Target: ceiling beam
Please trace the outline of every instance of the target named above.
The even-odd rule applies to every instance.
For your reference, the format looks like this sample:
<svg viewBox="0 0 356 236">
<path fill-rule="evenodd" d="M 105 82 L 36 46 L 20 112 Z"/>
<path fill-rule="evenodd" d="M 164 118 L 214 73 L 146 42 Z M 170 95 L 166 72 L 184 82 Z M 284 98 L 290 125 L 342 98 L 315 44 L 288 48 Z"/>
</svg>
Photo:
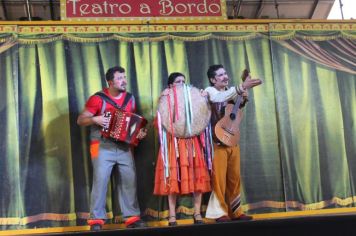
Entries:
<svg viewBox="0 0 356 236">
<path fill-rule="evenodd" d="M 343 5 L 342 0 L 339 0 L 339 4 L 342 18 L 342 20 L 344 20 L 343 7 Z"/>
<path fill-rule="evenodd" d="M 5 2 L 4 0 L 1 0 L 1 5 L 3 9 L 4 18 L 6 18 L 2 20 L 8 20 L 8 14 Z"/>
<path fill-rule="evenodd" d="M 279 19 L 280 18 L 279 13 L 279 5 L 277 1 L 278 0 L 274 0 L 275 9 L 276 11 L 277 19 Z"/>
<path fill-rule="evenodd" d="M 264 1 L 262 0 L 260 0 L 258 4 L 258 6 L 256 10 L 255 16 L 255 20 L 256 19 L 260 18 L 261 12 L 262 12 L 263 4 Z"/>
<path fill-rule="evenodd" d="M 54 8 L 53 1 L 51 0 L 49 0 L 50 12 L 51 20 L 55 20 L 54 13 Z"/>
<path fill-rule="evenodd" d="M 27 17 L 29 21 L 32 21 L 31 11 L 30 6 L 30 2 L 29 1 L 31 0 L 27 0 L 25 1 L 26 3 L 26 9 Z"/>
<path fill-rule="evenodd" d="M 314 1 L 311 11 L 309 15 L 309 19 L 312 19 L 314 15 L 316 9 L 319 3 L 319 0 L 314 0 Z"/>
<path fill-rule="evenodd" d="M 238 2 L 238 6 L 237 13 L 236 17 L 238 17 L 239 13 L 240 13 L 241 7 L 243 0 L 239 0 Z"/>
</svg>

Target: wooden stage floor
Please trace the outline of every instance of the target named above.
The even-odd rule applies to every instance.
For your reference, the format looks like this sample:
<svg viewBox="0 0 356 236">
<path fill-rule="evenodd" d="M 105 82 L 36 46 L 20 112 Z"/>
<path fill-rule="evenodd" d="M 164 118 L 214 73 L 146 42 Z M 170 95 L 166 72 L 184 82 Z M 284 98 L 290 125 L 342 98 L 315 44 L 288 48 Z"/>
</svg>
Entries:
<svg viewBox="0 0 356 236">
<path fill-rule="evenodd" d="M 296 212 L 287 216 L 285 213 L 274 213 L 268 214 L 270 218 L 262 217 L 267 214 L 255 215 L 253 221 L 238 221 L 223 223 L 216 223 L 208 222 L 203 225 L 193 225 L 191 220 L 178 220 L 178 226 L 172 227 L 166 227 L 166 221 L 156 223 L 150 222 L 148 228 L 126 229 L 121 225 L 105 225 L 104 229 L 98 232 L 89 231 L 89 226 L 64 227 L 35 229 L 0 231 L 0 235 L 109 235 L 156 236 L 161 236 L 166 235 L 171 236 L 182 235 L 186 236 L 193 235 L 203 236 L 210 235 L 221 236 L 254 235 L 269 236 L 284 235 L 288 236 L 295 235 L 301 236 L 318 235 L 330 235 L 337 236 L 356 235 L 356 208 L 343 208 L 338 210 L 331 210 L 309 211 L 310 214 L 306 214 L 306 211 L 300 212 Z"/>
</svg>

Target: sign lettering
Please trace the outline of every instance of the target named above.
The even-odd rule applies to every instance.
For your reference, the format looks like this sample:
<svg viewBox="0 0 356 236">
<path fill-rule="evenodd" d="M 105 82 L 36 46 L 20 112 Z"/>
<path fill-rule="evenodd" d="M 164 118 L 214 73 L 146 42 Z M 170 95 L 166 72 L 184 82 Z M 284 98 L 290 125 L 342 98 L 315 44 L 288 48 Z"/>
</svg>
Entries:
<svg viewBox="0 0 356 236">
<path fill-rule="evenodd" d="M 226 4 L 225 0 L 134 0 L 136 1 L 128 0 L 61 0 L 61 16 L 62 20 L 88 20 L 92 19 L 99 20 L 107 19 L 116 20 L 129 20 L 147 18 L 182 19 L 202 19 L 206 18 L 213 19 L 226 19 Z"/>
</svg>

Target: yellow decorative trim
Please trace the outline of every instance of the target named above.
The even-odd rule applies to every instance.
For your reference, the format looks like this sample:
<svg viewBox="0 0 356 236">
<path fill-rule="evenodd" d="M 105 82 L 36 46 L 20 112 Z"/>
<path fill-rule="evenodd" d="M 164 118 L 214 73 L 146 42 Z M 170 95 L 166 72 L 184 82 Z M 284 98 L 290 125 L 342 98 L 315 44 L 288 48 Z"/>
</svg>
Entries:
<svg viewBox="0 0 356 236">
<path fill-rule="evenodd" d="M 331 205 L 336 205 L 344 207 L 350 206 L 352 203 L 356 202 L 356 196 L 343 199 L 336 197 L 326 201 L 322 201 L 317 203 L 305 204 L 295 201 L 280 202 L 276 201 L 262 201 L 255 203 L 247 204 L 242 206 L 243 211 L 248 212 L 246 211 L 254 210 L 262 208 L 268 208 L 281 209 L 292 208 L 296 211 L 322 210 L 324 210 L 323 208 L 327 207 Z M 169 214 L 168 210 L 162 211 L 161 212 L 151 209 L 146 209 L 145 214 L 157 218 L 168 218 Z M 182 206 L 177 209 L 177 212 L 186 214 L 191 216 L 194 212 L 194 209 Z M 205 205 L 202 209 L 203 213 L 206 209 Z"/>
<path fill-rule="evenodd" d="M 17 25 L 0 25 L 0 33 L 16 33 L 18 30 Z"/>
<path fill-rule="evenodd" d="M 253 216 L 255 220 L 260 220 L 278 218 L 298 217 L 309 216 L 324 215 L 347 214 L 355 214 L 356 212 L 356 208 L 352 207 L 354 208 L 340 208 L 328 209 L 314 210 L 298 211 L 282 212 L 272 213 L 254 214 Z"/>
<path fill-rule="evenodd" d="M 151 32 L 268 32 L 269 28 L 268 29 L 268 25 L 250 24 L 241 24 L 232 25 L 228 24 L 224 25 L 225 24 L 217 25 L 203 25 L 205 24 L 197 25 L 192 24 L 188 25 L 149 25 L 148 31 Z"/>
<path fill-rule="evenodd" d="M 147 37 L 127 37 L 119 35 L 113 35 L 113 39 L 120 40 L 118 41 L 131 42 L 144 42 L 149 40 L 149 38 Z"/>
<path fill-rule="evenodd" d="M 76 215 L 77 215 L 77 219 L 88 219 L 90 217 L 90 213 L 88 212 L 77 212 Z M 112 212 L 109 212 L 109 216 L 111 214 L 112 216 Z"/>
<path fill-rule="evenodd" d="M 226 36 L 214 35 L 213 33 L 212 38 L 220 40 L 229 41 L 236 41 L 247 40 L 252 39 L 257 37 L 259 35 L 256 33 L 252 33 L 248 35 L 238 36 Z"/>
<path fill-rule="evenodd" d="M 295 38 L 296 34 L 296 32 L 294 31 L 292 31 L 285 34 L 279 35 L 271 35 L 270 38 L 276 40 L 286 40 L 290 39 Z"/>
<path fill-rule="evenodd" d="M 342 198 L 335 197 L 329 200 L 323 201 L 317 203 L 305 204 L 295 201 L 280 202 L 274 201 L 263 201 L 255 203 L 247 204 L 242 206 L 244 211 L 247 211 L 262 208 L 274 208 L 278 209 L 293 208 L 300 210 L 318 210 L 334 204 L 345 207 L 350 205 L 356 201 L 356 197 L 354 196 L 355 197 L 351 197 L 344 199 L 340 199 Z"/>
<path fill-rule="evenodd" d="M 28 44 L 32 45 L 33 44 L 50 43 L 56 41 L 61 40 L 63 39 L 63 35 L 58 35 L 60 36 L 55 36 L 44 38 L 40 38 L 32 39 L 34 38 L 29 39 L 25 38 L 18 38 L 18 43 L 23 44 Z"/>
<path fill-rule="evenodd" d="M 356 30 L 356 23 L 271 23 L 270 26 L 270 30 L 273 31 L 286 31 L 284 30 L 291 31 L 299 31 L 297 30 L 306 31 L 331 31 Z"/>
<path fill-rule="evenodd" d="M 113 35 L 113 38 L 121 41 L 132 42 L 145 42 L 143 41 L 154 42 L 168 40 L 189 41 L 193 42 L 196 41 L 202 41 L 210 39 L 227 40 L 231 41 L 244 40 L 255 38 L 259 35 L 255 33 L 254 33 L 244 36 L 225 36 L 215 35 L 211 33 L 206 34 L 198 36 L 181 36 L 169 34 L 161 36 L 155 37 L 144 37 L 140 38 L 140 37 L 137 38 L 127 37 L 119 35 Z"/>
<path fill-rule="evenodd" d="M 110 40 L 114 38 L 113 36 L 99 37 L 89 38 L 91 37 L 81 37 L 74 35 L 67 34 L 63 35 L 63 38 L 70 41 L 74 42 L 85 43 L 91 43 L 102 42 Z"/>
<path fill-rule="evenodd" d="M 212 38 L 212 34 L 210 32 L 209 34 L 198 36 L 190 36 L 192 37 L 186 36 L 181 36 L 173 35 L 169 35 L 169 39 L 173 40 L 184 41 L 200 41 L 207 40 Z"/>
<path fill-rule="evenodd" d="M 10 36 L 8 37 L 7 37 L 0 39 L 0 43 L 3 43 L 0 46 L 0 54 L 5 51 L 12 47 L 18 43 L 15 36 Z"/>
<path fill-rule="evenodd" d="M 297 34 L 297 37 L 301 38 L 305 40 L 320 41 L 333 40 L 339 38 L 341 35 L 340 34 L 331 36 L 314 36 L 310 35 L 310 36 L 305 35 L 301 35 Z"/>
<path fill-rule="evenodd" d="M 116 40 L 128 42 L 155 42 L 167 40 L 192 41 L 190 42 L 198 41 L 202 41 L 210 39 L 215 39 L 229 41 L 237 41 L 246 40 L 258 37 L 261 34 L 253 33 L 247 35 L 237 36 L 231 36 L 215 35 L 211 33 L 206 34 L 198 36 L 181 36 L 169 34 L 164 35 L 160 36 L 144 37 L 128 37 L 120 35 L 112 35 L 104 37 L 81 37 L 77 35 L 66 34 L 54 36 L 46 38 L 31 39 L 25 38 L 19 38 L 18 41 L 21 44 L 33 44 L 48 43 L 53 42 L 59 40 L 67 40 L 72 42 L 87 43 L 91 43 L 102 42 L 114 39 Z"/>
<path fill-rule="evenodd" d="M 17 38 L 15 37 L 12 35 L 13 36 L 9 36 L 1 38 L 0 39 L 0 43 L 9 42 L 9 41 L 13 41 Z"/>
<path fill-rule="evenodd" d="M 102 42 L 114 39 L 116 40 L 128 42 L 155 42 L 167 40 L 194 41 L 201 41 L 210 39 L 214 38 L 214 39 L 230 41 L 245 40 L 256 38 L 259 34 L 253 33 L 248 35 L 238 36 L 229 36 L 215 35 L 211 33 L 206 34 L 198 36 L 181 36 L 168 34 L 160 36 L 144 37 L 128 37 L 120 35 L 112 35 L 104 37 L 81 37 L 77 35 L 66 34 L 43 38 L 34 39 L 30 38 L 19 38 L 18 41 L 21 44 L 33 44 L 48 43 L 53 42 L 59 40 L 66 40 L 74 42 L 85 43 L 91 43 Z"/>
<path fill-rule="evenodd" d="M 63 39 L 74 42 L 85 43 L 91 43 L 102 42 L 114 39 L 116 40 L 128 42 L 154 42 L 168 40 L 193 41 L 200 41 L 207 40 L 212 38 L 220 40 L 236 41 L 237 40 L 246 40 L 254 38 L 258 36 L 258 34 L 254 33 L 244 36 L 225 36 L 215 35 L 210 33 L 205 35 L 199 36 L 180 36 L 168 34 L 162 36 L 154 37 L 156 36 L 148 37 L 127 37 L 120 35 L 114 35 L 103 37 L 81 37 L 77 35 L 73 35 L 69 34 L 60 35 L 44 38 L 33 39 L 23 38 L 19 38 L 18 41 L 21 44 L 33 44 L 48 43 Z M 10 37 L 5 38 L 1 41 L 7 41 Z"/>
<path fill-rule="evenodd" d="M 83 24 L 74 25 L 70 24 L 64 25 L 55 24 L 51 25 L 0 25 L 0 33 L 12 33 L 16 32 L 20 34 L 57 34 L 100 33 L 136 33 L 175 32 L 250 32 L 254 33 L 274 31 L 356 31 L 356 23 L 351 22 L 349 23 L 297 23 L 252 23 L 236 22 L 227 20 L 220 23 L 221 24 L 211 23 L 202 23 L 200 24 L 192 22 L 185 24 L 163 24 L 146 22 L 127 24 L 109 24 L 93 25 L 88 23 L 87 25 Z"/>
<path fill-rule="evenodd" d="M 351 39 L 352 40 L 356 40 L 356 34 L 352 34 L 348 32 L 344 31 L 341 31 L 341 34 L 343 38 Z"/>
<path fill-rule="evenodd" d="M 286 205 L 285 202 L 269 201 L 260 201 L 260 202 L 243 205 L 242 206 L 243 211 L 254 210 L 254 209 L 265 208 L 286 209 Z"/>
<path fill-rule="evenodd" d="M 88 212 L 80 212 L 76 213 L 63 214 L 53 213 L 44 213 L 36 215 L 25 217 L 18 217 L 0 218 L 0 225 L 24 225 L 35 222 L 44 220 L 59 221 L 72 221 L 78 219 L 88 219 L 90 215 Z M 107 218 L 110 219 L 114 218 L 113 213 L 111 212 L 107 212 Z M 117 219 L 122 219 L 119 217 L 115 217 L 115 221 Z"/>
<path fill-rule="evenodd" d="M 55 34 L 62 33 L 66 34 L 73 33 L 142 33 L 167 32 L 236 32 L 268 32 L 270 27 L 266 24 L 195 24 L 179 25 L 147 24 L 143 24 L 139 25 L 102 25 L 98 26 L 86 25 L 48 26 L 18 26 L 18 34 Z"/>
<path fill-rule="evenodd" d="M 32 216 L 20 218 L 16 217 L 10 218 L 0 218 L 0 225 L 24 225 L 35 222 L 43 220 L 63 221 L 69 221 L 74 220 L 77 218 L 75 213 L 67 214 L 66 214 L 45 213 Z"/>
</svg>

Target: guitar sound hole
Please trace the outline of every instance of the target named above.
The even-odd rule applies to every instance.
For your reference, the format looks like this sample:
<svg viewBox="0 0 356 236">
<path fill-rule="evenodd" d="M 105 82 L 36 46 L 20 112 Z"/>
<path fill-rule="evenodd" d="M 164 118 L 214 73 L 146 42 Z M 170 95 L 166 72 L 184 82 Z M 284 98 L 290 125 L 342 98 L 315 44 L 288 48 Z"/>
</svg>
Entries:
<svg viewBox="0 0 356 236">
<path fill-rule="evenodd" d="M 231 120 L 235 120 L 236 116 L 234 113 L 231 113 L 229 116 Z"/>
</svg>

